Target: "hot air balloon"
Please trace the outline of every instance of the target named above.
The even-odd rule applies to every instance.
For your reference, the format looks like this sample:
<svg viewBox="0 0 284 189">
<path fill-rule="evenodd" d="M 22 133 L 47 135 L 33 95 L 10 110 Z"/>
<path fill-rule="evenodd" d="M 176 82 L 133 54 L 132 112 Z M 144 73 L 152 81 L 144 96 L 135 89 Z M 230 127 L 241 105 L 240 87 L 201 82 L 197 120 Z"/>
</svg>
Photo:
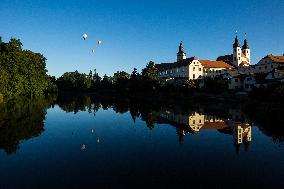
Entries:
<svg viewBox="0 0 284 189">
<path fill-rule="evenodd" d="M 88 36 L 85 32 L 82 36 L 83 39 L 86 40 Z"/>
<path fill-rule="evenodd" d="M 95 49 L 92 49 L 92 53 L 95 53 Z"/>
<path fill-rule="evenodd" d="M 101 41 L 96 42 L 98 43 L 99 46 L 102 42 L 103 41 Z"/>
</svg>

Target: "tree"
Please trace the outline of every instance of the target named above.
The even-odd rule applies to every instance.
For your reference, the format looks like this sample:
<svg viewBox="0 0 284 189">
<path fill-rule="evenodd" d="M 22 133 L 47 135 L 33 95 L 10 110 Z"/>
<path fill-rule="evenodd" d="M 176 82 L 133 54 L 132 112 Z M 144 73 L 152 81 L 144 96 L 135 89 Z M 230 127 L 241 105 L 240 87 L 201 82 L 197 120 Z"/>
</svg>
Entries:
<svg viewBox="0 0 284 189">
<path fill-rule="evenodd" d="M 158 76 L 158 70 L 155 66 L 155 63 L 152 61 L 150 61 L 142 71 L 142 75 L 143 79 L 150 81 L 158 81 L 159 77 Z"/>
<path fill-rule="evenodd" d="M 23 50 L 21 40 L 13 38 L 7 43 L 5 43 L 0 40 L 0 88 L 1 92 L 4 96 L 8 98 L 12 98 L 18 96 L 40 96 L 49 90 L 50 82 L 48 78 L 46 67 L 46 59 L 43 55 L 39 53 L 35 53 L 29 50 Z"/>
</svg>

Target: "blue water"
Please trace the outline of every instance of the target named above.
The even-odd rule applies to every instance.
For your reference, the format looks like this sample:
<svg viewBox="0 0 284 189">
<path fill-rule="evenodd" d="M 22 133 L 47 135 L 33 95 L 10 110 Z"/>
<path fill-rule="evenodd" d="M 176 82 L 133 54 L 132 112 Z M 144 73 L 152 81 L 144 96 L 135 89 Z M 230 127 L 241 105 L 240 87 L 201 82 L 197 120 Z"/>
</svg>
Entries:
<svg viewBox="0 0 284 189">
<path fill-rule="evenodd" d="M 269 136 L 265 135 L 254 122 L 250 122 L 251 130 L 251 141 L 247 143 L 247 148 L 244 142 L 237 146 L 233 135 L 223 133 L 216 129 L 202 129 L 196 133 L 186 131 L 181 141 L 178 132 L 179 128 L 169 123 L 154 123 L 154 128 L 149 128 L 139 115 L 134 122 L 129 111 L 118 113 L 111 106 L 107 109 L 99 108 L 97 112 L 91 111 L 67 112 L 57 105 L 47 108 L 43 125 L 43 131 L 38 136 L 34 136 L 27 139 L 20 139 L 16 150 L 8 154 L 2 147 L 0 151 L 0 188 L 138 188 L 143 187 L 154 188 L 229 188 L 253 187 L 266 188 L 283 188 L 284 170 L 284 145 L 274 140 Z"/>
</svg>

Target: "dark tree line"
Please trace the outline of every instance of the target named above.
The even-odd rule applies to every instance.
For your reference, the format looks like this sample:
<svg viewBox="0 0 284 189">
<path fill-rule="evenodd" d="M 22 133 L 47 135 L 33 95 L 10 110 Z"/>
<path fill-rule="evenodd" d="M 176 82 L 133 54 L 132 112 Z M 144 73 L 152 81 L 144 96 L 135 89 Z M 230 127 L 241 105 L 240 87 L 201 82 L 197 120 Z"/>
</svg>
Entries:
<svg viewBox="0 0 284 189">
<path fill-rule="evenodd" d="M 22 43 L 17 39 L 12 38 L 8 43 L 3 42 L 0 36 L 0 102 L 4 98 L 10 98 L 18 96 L 30 96 L 28 97 L 40 96 L 47 92 L 56 90 L 56 86 L 51 81 L 53 78 L 47 75 L 46 64 L 46 59 L 43 55 L 39 53 L 35 53 L 29 50 L 24 50 L 22 47 Z"/>
</svg>

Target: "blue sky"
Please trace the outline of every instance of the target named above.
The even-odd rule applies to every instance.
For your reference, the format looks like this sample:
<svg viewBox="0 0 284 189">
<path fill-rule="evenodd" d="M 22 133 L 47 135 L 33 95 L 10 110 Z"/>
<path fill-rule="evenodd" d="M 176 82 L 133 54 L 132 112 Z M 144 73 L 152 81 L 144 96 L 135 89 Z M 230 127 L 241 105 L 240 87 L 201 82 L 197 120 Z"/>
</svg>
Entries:
<svg viewBox="0 0 284 189">
<path fill-rule="evenodd" d="M 202 59 L 216 59 L 219 55 L 230 54 L 232 50 L 232 46 L 235 31 L 238 30 L 240 40 L 243 40 L 246 32 L 251 51 L 251 59 L 253 63 L 257 63 L 259 59 L 268 54 L 282 55 L 284 51 L 284 0 L 243 0 L 233 1 L 221 0 L 207 1 L 201 0 L 197 1 L 151 0 L 136 1 L 132 0 L 111 1 L 107 0 L 96 1 L 88 0 L 0 0 L 0 34 L 5 42 L 12 37 L 21 38 L 25 48 L 42 53 L 48 59 L 47 66 L 50 74 L 58 77 L 67 71 L 74 71 L 87 72 L 91 69 L 97 69 L 100 75 L 106 74 L 110 75 L 119 70 L 132 71 L 134 67 L 141 69 L 151 60 L 157 63 L 175 61 L 178 44 L 182 39 L 188 56 L 196 56 Z M 80 36 L 85 32 L 89 35 L 88 40 L 83 41 Z M 103 45 L 97 46 L 97 40 L 101 40 Z M 94 47 L 96 52 L 92 53 Z"/>
</svg>

